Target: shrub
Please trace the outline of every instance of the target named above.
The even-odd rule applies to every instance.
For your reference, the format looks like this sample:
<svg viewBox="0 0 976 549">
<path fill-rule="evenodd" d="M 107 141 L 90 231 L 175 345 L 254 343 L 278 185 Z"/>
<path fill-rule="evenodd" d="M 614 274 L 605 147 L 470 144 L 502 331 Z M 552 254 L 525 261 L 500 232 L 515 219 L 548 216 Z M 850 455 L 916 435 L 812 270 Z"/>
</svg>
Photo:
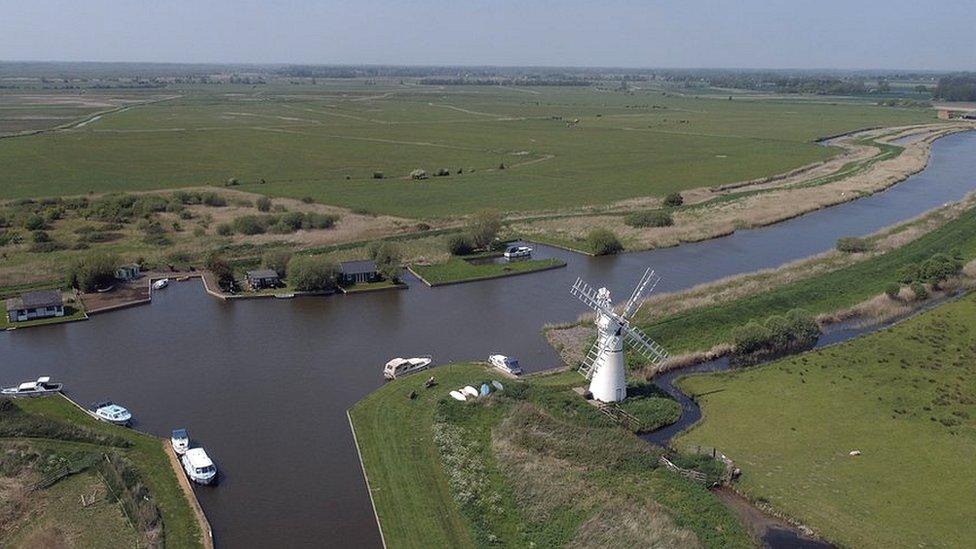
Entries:
<svg viewBox="0 0 976 549">
<path fill-rule="evenodd" d="M 866 239 L 855 237 L 842 237 L 837 240 L 836 245 L 836 250 L 846 253 L 861 253 L 871 250 L 871 245 Z"/>
<path fill-rule="evenodd" d="M 235 186 L 239 185 L 239 182 L 237 178 L 228 178 L 225 183 L 225 186 Z"/>
<path fill-rule="evenodd" d="M 901 287 L 898 283 L 892 283 L 887 285 L 885 289 L 885 293 L 887 297 L 893 300 L 898 300 L 899 298 Z"/>
<path fill-rule="evenodd" d="M 683 198 L 680 193 L 674 192 L 676 193 L 671 193 L 666 196 L 663 202 L 664 206 L 673 208 L 683 205 Z"/>
<path fill-rule="evenodd" d="M 732 331 L 732 335 L 733 343 L 737 352 L 747 354 L 761 350 L 766 345 L 770 338 L 770 333 L 767 327 L 753 320 L 744 325 L 735 327 Z"/>
<path fill-rule="evenodd" d="M 211 272 L 215 277 L 220 288 L 226 291 L 230 291 L 234 289 L 236 285 L 233 270 L 228 261 L 217 251 L 212 251 L 206 256 L 204 264 L 205 268 Z"/>
<path fill-rule="evenodd" d="M 423 222 L 417 223 L 416 228 L 419 231 L 428 231 L 432 228 L 431 227 L 428 223 Z"/>
<path fill-rule="evenodd" d="M 587 236 L 586 241 L 591 251 L 596 255 L 611 255 L 619 253 L 624 249 L 616 234 L 608 229 L 602 228 L 592 230 Z"/>
<path fill-rule="evenodd" d="M 48 253 L 64 249 L 66 248 L 66 246 L 57 242 L 51 241 L 47 241 L 45 242 L 36 242 L 31 245 L 30 251 L 34 253 Z M 88 249 L 88 244 L 84 243 L 80 243 L 76 249 Z"/>
<path fill-rule="evenodd" d="M 183 220 L 189 220 L 193 218 L 193 213 L 188 210 L 181 210 L 178 215 L 179 218 Z"/>
<path fill-rule="evenodd" d="M 443 177 L 444 176 L 449 176 L 451 171 L 446 168 L 439 168 L 435 174 L 437 176 Z"/>
<path fill-rule="evenodd" d="M 426 171 L 422 169 L 416 169 L 412 171 L 411 170 L 410 175 L 411 179 L 420 180 L 427 179 L 428 175 Z"/>
<path fill-rule="evenodd" d="M 655 210 L 653 211 L 638 212 L 630 214 L 625 217 L 625 223 L 630 226 L 635 228 L 650 227 L 664 227 L 673 225 L 673 219 L 671 213 L 663 210 Z"/>
<path fill-rule="evenodd" d="M 262 258 L 262 266 L 269 269 L 272 269 L 277 272 L 280 277 L 285 277 L 287 273 L 287 266 L 292 257 L 292 253 L 288 250 L 284 249 L 276 249 L 265 252 Z"/>
<path fill-rule="evenodd" d="M 305 203 L 306 204 L 310 204 L 315 203 L 315 199 L 310 196 L 306 196 L 302 198 L 301 197 L 301 202 Z"/>
<path fill-rule="evenodd" d="M 256 206 L 258 210 L 262 212 L 266 212 L 270 211 L 272 205 L 272 201 L 267 196 L 261 196 L 256 201 Z"/>
<path fill-rule="evenodd" d="M 67 285 L 85 292 L 90 292 L 114 283 L 114 273 L 117 262 L 116 257 L 106 254 L 91 254 L 75 261 L 70 265 L 66 274 Z"/>
<path fill-rule="evenodd" d="M 380 171 L 374 171 L 372 174 L 372 178 L 375 179 L 383 179 L 384 177 L 384 173 Z"/>
<path fill-rule="evenodd" d="M 46 223 L 44 219 L 40 215 L 34 214 L 30 214 L 26 219 L 24 223 L 24 228 L 30 231 L 42 230 L 42 229 L 46 228 Z"/>
<path fill-rule="evenodd" d="M 209 193 L 204 193 L 201 200 L 203 204 L 213 207 L 223 207 L 227 205 L 226 199 L 215 193 L 211 192 Z"/>
<path fill-rule="evenodd" d="M 233 226 L 229 223 L 224 222 L 217 225 L 215 230 L 218 235 L 223 236 L 230 236 L 234 234 Z"/>
<path fill-rule="evenodd" d="M 51 242 L 51 238 L 49 234 L 45 231 L 41 230 L 37 230 L 32 233 L 32 241 L 35 243 L 44 243 Z"/>
<path fill-rule="evenodd" d="M 448 240 L 447 246 L 449 253 L 457 256 L 471 254 L 474 248 L 471 237 L 465 234 L 456 234 L 451 236 Z"/>
<path fill-rule="evenodd" d="M 483 209 L 474 214 L 469 221 L 468 226 L 468 232 L 475 248 L 488 249 L 495 239 L 502 223 L 502 218 L 500 213 L 491 209 Z"/>
<path fill-rule="evenodd" d="M 265 233 L 267 227 L 264 220 L 258 216 L 246 215 L 234 219 L 233 226 L 235 231 L 245 235 L 253 235 Z"/>
<path fill-rule="evenodd" d="M 924 300 L 929 297 L 929 293 L 924 284 L 918 281 L 910 283 L 910 288 L 914 295 L 916 300 Z"/>
<path fill-rule="evenodd" d="M 820 334 L 820 329 L 813 317 L 801 309 L 792 309 L 785 315 L 774 315 L 767 318 L 765 322 L 761 324 L 754 320 L 743 326 L 736 327 L 732 332 L 732 337 L 736 352 L 740 354 L 750 354 L 764 351 L 779 352 L 808 347 L 815 344 Z"/>
<path fill-rule="evenodd" d="M 324 256 L 293 256 L 287 266 L 288 280 L 297 291 L 328 291 L 335 289 L 338 266 L 331 258 Z"/>
<path fill-rule="evenodd" d="M 387 280 L 398 281 L 402 268 L 402 253 L 399 246 L 395 243 L 387 241 L 378 241 L 371 243 L 368 247 L 369 256 L 375 263 L 377 267 L 377 271 Z"/>
<path fill-rule="evenodd" d="M 960 259 L 941 253 L 934 255 L 920 265 L 919 272 L 923 281 L 933 284 L 937 288 L 940 283 L 959 274 L 962 270 L 963 264 Z"/>
<path fill-rule="evenodd" d="M 328 229 L 333 227 L 340 217 L 334 214 L 325 214 L 312 212 L 306 214 L 304 220 L 303 225 L 305 228 L 316 229 Z"/>
</svg>

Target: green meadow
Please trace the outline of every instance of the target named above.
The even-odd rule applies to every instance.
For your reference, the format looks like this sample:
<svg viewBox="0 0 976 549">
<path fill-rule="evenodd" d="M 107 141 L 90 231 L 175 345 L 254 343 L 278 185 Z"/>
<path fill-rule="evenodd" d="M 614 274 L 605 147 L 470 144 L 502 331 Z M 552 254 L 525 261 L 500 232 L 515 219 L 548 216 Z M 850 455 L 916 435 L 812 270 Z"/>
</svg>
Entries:
<svg viewBox="0 0 976 549">
<path fill-rule="evenodd" d="M 976 540 L 976 524 L 972 519 L 972 497 L 976 490 L 976 422 L 976 351 L 976 296 L 971 294 L 886 330 L 838 345 L 745 370 L 684 378 L 679 383 L 685 391 L 695 395 L 703 410 L 703 422 L 678 440 L 678 446 L 702 445 L 715 447 L 730 457 L 743 472 L 738 487 L 751 498 L 766 502 L 809 526 L 842 547 L 964 547 Z"/>
<path fill-rule="evenodd" d="M 317 85 L 215 86 L 164 90 L 175 99 L 112 112 L 75 129 L 0 140 L 0 199 L 223 184 L 235 178 L 242 189 L 274 196 L 313 198 L 325 203 L 416 218 L 457 216 L 489 205 L 504 211 L 546 210 L 577 207 L 765 176 L 831 157 L 836 151 L 813 142 L 820 137 L 861 128 L 933 122 L 932 110 L 881 107 L 863 103 L 832 103 L 802 99 L 791 101 L 684 97 L 654 89 L 616 91 L 600 88 L 437 87 L 387 81 L 368 87 L 357 81 L 325 81 Z M 432 176 L 428 180 L 410 180 L 408 174 L 419 167 Z M 450 176 L 434 177 L 439 169 L 449 170 Z"/>
</svg>

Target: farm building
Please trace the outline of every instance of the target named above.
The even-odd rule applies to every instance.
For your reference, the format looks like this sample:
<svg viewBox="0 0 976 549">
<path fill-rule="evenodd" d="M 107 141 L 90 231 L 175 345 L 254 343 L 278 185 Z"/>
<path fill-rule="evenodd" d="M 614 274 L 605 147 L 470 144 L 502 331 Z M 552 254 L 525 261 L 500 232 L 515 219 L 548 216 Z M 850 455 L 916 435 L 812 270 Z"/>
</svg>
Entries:
<svg viewBox="0 0 976 549">
<path fill-rule="evenodd" d="M 61 293 L 56 290 L 29 291 L 16 298 L 10 298 L 6 300 L 7 317 L 10 322 L 19 322 L 37 319 L 64 316 L 64 308 Z"/>
<path fill-rule="evenodd" d="M 115 271 L 115 278 L 124 281 L 129 281 L 137 279 L 140 275 L 140 266 L 137 264 L 128 264 L 118 267 Z"/>
<path fill-rule="evenodd" d="M 276 271 L 272 269 L 260 269 L 260 270 L 246 271 L 246 278 L 248 283 L 252 289 L 274 288 L 281 285 L 280 277 Z"/>
<path fill-rule="evenodd" d="M 340 283 L 346 285 L 358 283 L 366 283 L 378 281 L 379 277 L 375 262 L 371 260 L 354 261 L 342 262 L 340 265 Z"/>
</svg>

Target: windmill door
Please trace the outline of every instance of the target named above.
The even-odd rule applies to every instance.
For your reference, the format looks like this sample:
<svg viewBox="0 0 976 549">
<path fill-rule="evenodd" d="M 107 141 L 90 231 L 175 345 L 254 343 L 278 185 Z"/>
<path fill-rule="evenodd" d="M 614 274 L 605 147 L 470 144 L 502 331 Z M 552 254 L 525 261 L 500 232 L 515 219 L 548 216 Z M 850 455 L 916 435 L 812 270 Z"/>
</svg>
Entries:
<svg viewBox="0 0 976 549">
<path fill-rule="evenodd" d="M 626 396 L 626 388 L 617 388 L 616 391 L 616 396 L 615 400 L 618 401 L 624 400 Z"/>
</svg>

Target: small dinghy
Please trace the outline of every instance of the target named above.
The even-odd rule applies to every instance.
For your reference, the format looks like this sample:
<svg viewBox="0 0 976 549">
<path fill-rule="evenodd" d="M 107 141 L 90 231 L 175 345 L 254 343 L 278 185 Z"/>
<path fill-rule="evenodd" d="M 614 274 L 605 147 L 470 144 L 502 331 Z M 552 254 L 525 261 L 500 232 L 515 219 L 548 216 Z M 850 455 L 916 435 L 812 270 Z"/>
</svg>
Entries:
<svg viewBox="0 0 976 549">
<path fill-rule="evenodd" d="M 182 455 L 186 453 L 189 447 L 189 440 L 188 431 L 185 429 L 177 429 L 172 431 L 171 442 L 174 452 L 178 455 Z"/>
<path fill-rule="evenodd" d="M 466 401 L 466 396 L 462 393 L 458 391 L 454 390 L 455 391 L 450 391 L 449 395 L 456 400 L 461 401 Z"/>
<path fill-rule="evenodd" d="M 465 386 L 461 391 L 466 395 L 473 397 L 477 397 L 479 396 L 479 392 L 472 386 Z"/>
<path fill-rule="evenodd" d="M 181 458 L 181 462 L 188 477 L 194 482 L 205 485 L 212 483 L 217 475 L 217 470 L 211 459 L 203 448 L 193 448 L 186 451 Z"/>
<path fill-rule="evenodd" d="M 152 283 L 152 289 L 157 290 L 163 289 L 168 286 L 169 282 L 169 278 L 163 278 L 156 281 Z"/>
<path fill-rule="evenodd" d="M 60 392 L 63 387 L 61 383 L 52 383 L 49 376 L 43 376 L 34 381 L 21 383 L 17 386 L 8 387 L 0 390 L 0 395 L 11 397 L 28 397 L 52 394 Z"/>
<path fill-rule="evenodd" d="M 489 395 L 491 391 L 488 384 L 487 383 L 483 383 L 480 388 L 480 396 L 483 397 Z"/>
<path fill-rule="evenodd" d="M 127 409 L 111 401 L 103 401 L 93 405 L 90 410 L 97 419 L 118 425 L 128 426 L 132 419 L 132 415 Z"/>
<path fill-rule="evenodd" d="M 504 388 L 503 384 L 496 380 L 493 380 L 491 383 L 495 389 L 496 390 L 501 392 Z"/>
</svg>

